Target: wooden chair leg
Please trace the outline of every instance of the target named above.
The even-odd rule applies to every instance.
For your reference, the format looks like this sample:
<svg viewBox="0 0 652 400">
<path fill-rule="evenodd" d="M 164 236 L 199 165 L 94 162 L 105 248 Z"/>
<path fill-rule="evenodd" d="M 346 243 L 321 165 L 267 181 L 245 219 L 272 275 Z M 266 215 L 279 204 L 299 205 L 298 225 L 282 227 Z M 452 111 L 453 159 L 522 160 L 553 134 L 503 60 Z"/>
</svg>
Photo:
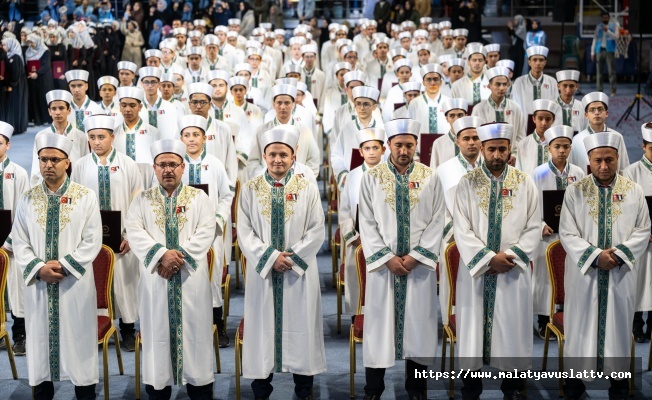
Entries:
<svg viewBox="0 0 652 400">
<path fill-rule="evenodd" d="M 240 389 L 241 363 L 241 359 L 240 354 L 241 350 L 240 345 L 239 332 L 236 332 L 235 341 L 235 371 L 236 393 L 236 400 L 240 400 L 241 396 Z"/>
<path fill-rule="evenodd" d="M 11 346 L 11 343 L 8 332 L 4 332 L 0 337 L 0 341 L 4 340 L 7 351 L 9 361 L 11 369 L 13 379 L 16 380 L 18 379 L 17 371 L 15 363 L 13 350 Z"/>
<path fill-rule="evenodd" d="M 107 400 L 110 398 L 109 393 L 109 382 L 108 359 L 108 340 L 109 336 L 108 335 L 104 337 L 102 345 L 103 359 L 103 368 L 104 390 L 104 399 Z"/>
<path fill-rule="evenodd" d="M 240 287 L 239 271 L 240 267 L 239 262 L 240 264 L 240 250 L 237 240 L 234 245 L 235 270 L 236 289 L 239 289 Z"/>
<path fill-rule="evenodd" d="M 214 323 L 213 328 L 213 341 L 217 373 L 220 374 L 221 372 L 221 366 L 219 348 L 219 342 L 217 326 Z"/>
<path fill-rule="evenodd" d="M 543 356 L 542 365 L 542 371 L 546 371 L 547 367 L 547 362 L 549 345 L 550 333 L 550 328 L 548 324 L 547 324 L 545 329 L 544 342 Z"/>
<path fill-rule="evenodd" d="M 451 372 L 454 371 L 454 356 L 455 336 L 451 335 L 450 336 L 450 356 L 449 354 L 450 360 L 449 359 L 450 368 Z M 449 398 L 452 399 L 454 398 L 454 384 L 453 379 L 449 379 Z"/>
<path fill-rule="evenodd" d="M 447 335 L 447 331 L 445 327 L 442 331 L 442 345 L 441 366 L 441 372 L 445 372 L 445 365 L 446 357 L 447 345 L 446 341 Z"/>
<path fill-rule="evenodd" d="M 116 353 L 119 370 L 119 375 L 124 375 L 123 361 L 122 361 L 120 344 L 118 331 L 115 329 L 113 334 L 114 342 L 116 349 Z"/>
<path fill-rule="evenodd" d="M 559 361 L 559 371 L 564 371 L 563 354 L 563 338 L 559 335 L 555 335 L 557 336 L 558 344 L 558 349 L 559 355 L 558 353 Z M 563 398 L 563 391 L 564 379 L 560 377 L 559 382 L 559 396 Z"/>
<path fill-rule="evenodd" d="M 225 281 L 223 300 L 223 316 L 224 326 L 227 326 L 227 318 L 230 314 L 230 274 L 227 274 Z"/>
<path fill-rule="evenodd" d="M 341 327 L 342 305 L 342 285 L 338 276 L 337 283 L 337 333 L 340 334 L 341 332 Z"/>
<path fill-rule="evenodd" d="M 355 398 L 354 379 L 354 375 L 356 367 L 356 355 L 355 350 L 354 331 L 354 327 L 355 326 L 351 325 L 350 330 L 349 342 L 350 352 L 350 398 Z"/>
<path fill-rule="evenodd" d="M 140 375 L 140 353 L 141 337 L 139 332 L 136 336 L 135 345 L 135 389 L 136 393 L 135 398 L 138 400 L 140 399 L 140 382 L 141 384 Z"/>
</svg>

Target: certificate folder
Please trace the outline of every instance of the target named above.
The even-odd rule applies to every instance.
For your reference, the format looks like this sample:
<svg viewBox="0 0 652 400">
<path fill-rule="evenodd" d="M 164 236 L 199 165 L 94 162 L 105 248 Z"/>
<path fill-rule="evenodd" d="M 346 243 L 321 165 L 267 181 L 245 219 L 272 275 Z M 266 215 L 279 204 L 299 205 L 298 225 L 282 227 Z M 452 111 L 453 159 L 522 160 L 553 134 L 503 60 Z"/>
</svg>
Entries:
<svg viewBox="0 0 652 400">
<path fill-rule="evenodd" d="M 649 212 L 652 214 L 652 196 L 646 196 L 646 200 Z"/>
<path fill-rule="evenodd" d="M 420 162 L 430 167 L 430 163 L 433 145 L 435 140 L 439 139 L 443 135 L 438 133 L 430 133 L 426 134 L 420 134 Z"/>
<path fill-rule="evenodd" d="M 545 223 L 555 231 L 553 232 L 558 232 L 560 217 L 565 191 L 563 190 L 543 190 L 543 214 Z"/>
<path fill-rule="evenodd" d="M 350 168 L 349 172 L 363 164 L 364 160 L 365 159 L 361 156 L 358 148 L 353 148 L 352 150 L 351 157 Z"/>
<path fill-rule="evenodd" d="M 11 210 L 0 210 L 0 246 L 4 245 L 4 244 L 12 229 Z"/>
<path fill-rule="evenodd" d="M 111 248 L 116 254 L 120 252 L 120 248 L 122 241 L 121 212 L 122 211 L 100 211 L 102 222 L 103 244 Z"/>
<path fill-rule="evenodd" d="M 203 190 L 206 194 L 207 195 L 209 195 L 209 189 L 208 184 L 190 184 L 189 186 L 199 189 Z"/>
</svg>

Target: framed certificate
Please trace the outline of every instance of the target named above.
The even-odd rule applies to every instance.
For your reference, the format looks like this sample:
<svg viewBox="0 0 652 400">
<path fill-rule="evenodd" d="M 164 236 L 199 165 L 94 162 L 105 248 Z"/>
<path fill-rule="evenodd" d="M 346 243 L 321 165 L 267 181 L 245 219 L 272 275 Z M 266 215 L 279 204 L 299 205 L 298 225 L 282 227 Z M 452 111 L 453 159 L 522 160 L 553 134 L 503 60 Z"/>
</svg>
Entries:
<svg viewBox="0 0 652 400">
<path fill-rule="evenodd" d="M 209 185 L 207 184 L 190 184 L 189 186 L 199 189 L 203 190 L 206 194 L 207 195 L 209 195 Z"/>
<path fill-rule="evenodd" d="M 12 227 L 11 210 L 0 210 L 0 246 L 2 246 L 11 232 Z"/>
<path fill-rule="evenodd" d="M 116 254 L 120 252 L 120 248 L 122 240 L 121 211 L 100 211 L 102 222 L 102 243 L 112 249 Z"/>
<path fill-rule="evenodd" d="M 564 197 L 565 190 L 543 190 L 543 215 L 545 223 L 553 229 L 557 233 L 559 229 L 560 216 Z"/>
</svg>

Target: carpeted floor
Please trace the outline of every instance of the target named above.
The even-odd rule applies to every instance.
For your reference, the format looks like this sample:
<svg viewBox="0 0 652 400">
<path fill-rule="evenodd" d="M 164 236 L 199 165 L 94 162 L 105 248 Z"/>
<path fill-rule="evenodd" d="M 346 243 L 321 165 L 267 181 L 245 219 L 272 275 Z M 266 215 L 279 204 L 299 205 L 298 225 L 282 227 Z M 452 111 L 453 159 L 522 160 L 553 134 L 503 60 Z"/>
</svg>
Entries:
<svg viewBox="0 0 652 400">
<path fill-rule="evenodd" d="M 322 286 L 322 296 L 326 353 L 328 372 L 315 377 L 314 398 L 342 400 L 349 398 L 349 350 L 348 337 L 350 318 L 343 316 L 341 334 L 336 334 L 336 292 L 331 283 L 331 257 L 325 244 L 319 258 L 319 267 Z M 640 133 L 640 126 L 644 120 L 638 122 L 631 118 L 616 129 L 615 123 L 634 97 L 636 86 L 619 86 L 619 95 L 611 100 L 610 115 L 607 125 L 625 135 L 630 161 L 636 161 L 642 156 Z M 135 399 L 134 353 L 123 353 L 124 375 L 119 376 L 114 347 L 112 343 L 109 352 L 110 399 Z M 0 399 L 29 399 L 32 393 L 27 380 L 26 357 L 16 357 L 19 379 L 12 380 L 5 349 L 0 351 Z M 214 393 L 216 399 L 235 399 L 234 350 L 232 346 L 220 351 L 222 373 L 215 375 Z M 14 137 L 9 155 L 11 159 L 30 170 L 34 135 L 41 129 L 31 128 L 28 132 Z M 386 388 L 383 399 L 407 399 L 404 389 L 404 362 L 397 362 L 396 366 L 387 371 L 385 379 Z M 244 289 L 235 289 L 235 280 L 232 275 L 231 314 L 227 322 L 227 331 L 232 340 L 243 313 Z M 548 381 L 546 385 L 531 378 L 528 382 L 528 399 L 557 399 L 556 381 Z M 290 374 L 276 374 L 273 382 L 275 389 L 271 399 L 293 399 L 293 383 Z M 637 384 L 636 399 L 652 398 L 652 373 L 645 370 Z M 362 361 L 362 347 L 357 345 L 357 372 L 355 376 L 355 393 L 360 400 L 363 396 L 364 372 Z M 447 398 L 447 382 L 431 380 L 429 384 L 429 398 Z M 74 399 L 74 392 L 70 381 L 55 384 L 56 399 Z M 643 344 L 636 344 L 636 356 L 642 359 L 637 364 L 637 371 L 641 372 L 641 366 L 647 367 L 650 341 Z M 253 399 L 249 380 L 242 380 L 242 399 Z M 543 353 L 543 340 L 534 336 L 534 357 L 541 357 Z M 497 390 L 486 390 L 482 399 L 502 399 L 502 393 Z M 185 388 L 174 388 L 172 399 L 188 399 Z M 98 396 L 103 396 L 102 368 L 101 364 L 102 354 L 99 350 L 100 364 L 100 383 L 96 389 Z M 599 399 L 608 399 L 606 391 L 591 391 L 590 398 Z M 652 109 L 642 105 L 641 116 L 652 121 Z M 550 357 L 557 357 L 557 343 L 552 341 L 550 348 Z M 550 360 L 548 370 L 557 370 L 557 360 Z M 461 398 L 459 382 L 455 384 L 455 397 Z M 541 370 L 539 358 L 533 362 L 534 370 Z M 441 366 L 438 358 L 432 367 L 436 372 Z M 591 85 L 582 85 L 582 90 L 586 93 L 591 90 Z M 141 398 L 146 398 L 143 386 Z M 233 263 L 230 270 L 233 275 Z M 10 330 L 11 321 L 7 321 Z M 438 334 L 441 339 L 441 328 Z"/>
</svg>

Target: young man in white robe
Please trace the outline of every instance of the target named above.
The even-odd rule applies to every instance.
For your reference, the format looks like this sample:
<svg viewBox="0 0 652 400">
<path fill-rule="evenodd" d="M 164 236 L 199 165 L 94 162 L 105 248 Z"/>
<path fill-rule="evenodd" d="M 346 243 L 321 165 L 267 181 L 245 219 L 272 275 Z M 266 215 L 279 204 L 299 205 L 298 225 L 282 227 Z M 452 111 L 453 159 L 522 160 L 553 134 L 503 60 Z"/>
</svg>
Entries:
<svg viewBox="0 0 652 400">
<path fill-rule="evenodd" d="M 190 114 L 189 108 L 187 102 L 182 101 L 176 98 L 175 97 L 175 84 L 176 78 L 173 72 L 163 73 L 160 82 L 160 91 L 162 99 L 172 104 L 176 109 L 177 118 L 180 118 L 185 115 Z"/>
<path fill-rule="evenodd" d="M 420 123 L 421 130 L 420 134 L 437 133 L 445 133 L 450 130 L 450 126 L 446 120 L 442 107 L 442 103 L 450 98 L 440 93 L 440 89 L 443 76 L 441 65 L 432 63 L 421 68 L 422 83 L 425 89 L 421 96 L 412 101 L 408 108 L 409 115 L 414 119 Z"/>
<path fill-rule="evenodd" d="M 444 75 L 444 80 L 441 88 L 442 92 L 452 98 L 452 85 L 463 77 L 465 76 L 466 61 L 461 58 L 456 58 L 451 55 L 450 58 L 440 57 L 438 59 L 443 69 Z"/>
<path fill-rule="evenodd" d="M 430 166 L 433 169 L 437 169 L 439 165 L 459 155 L 459 148 L 456 136 L 452 128 L 455 121 L 463 117 L 467 116 L 468 110 L 468 105 L 467 101 L 461 98 L 453 98 L 442 101 L 441 108 L 449 130 L 441 137 L 434 142 L 431 153 Z"/>
<path fill-rule="evenodd" d="M 466 57 L 470 57 L 473 53 L 466 53 L 466 49 L 468 38 L 468 29 L 459 28 L 453 30 L 452 33 L 454 40 L 452 48 L 453 54 L 458 58 L 463 58 L 467 61 Z"/>
<path fill-rule="evenodd" d="M 260 90 L 264 101 L 267 104 L 272 101 L 271 94 L 271 88 L 273 84 L 272 78 L 269 72 L 261 67 L 261 65 L 263 54 L 262 50 L 254 48 L 248 48 L 246 52 L 246 61 L 251 67 L 250 76 L 250 87 L 257 88 Z"/>
<path fill-rule="evenodd" d="M 652 259 L 652 247 L 648 244 L 647 248 L 638 261 L 637 295 L 636 300 L 636 312 L 634 313 L 633 330 L 634 340 L 638 343 L 642 343 L 649 339 L 652 332 L 652 271 L 651 267 Z M 644 154 L 640 161 L 633 163 L 622 171 L 622 175 L 640 185 L 643 190 L 645 196 L 652 196 L 652 124 L 645 122 L 641 127 Z M 646 320 L 643 319 L 643 312 L 647 312 L 647 316 Z"/>
<path fill-rule="evenodd" d="M 187 146 L 187 152 L 184 157 L 186 165 L 182 179 L 183 184 L 190 185 L 207 185 L 208 194 L 215 210 L 216 236 L 212 246 L 214 253 L 214 265 L 211 278 L 211 286 L 213 310 L 213 323 L 217 326 L 219 343 L 220 347 L 228 347 L 230 341 L 227 335 L 223 317 L 222 280 L 222 271 L 224 267 L 224 262 L 230 260 L 231 252 L 231 231 L 226 228 L 231 226 L 231 204 L 235 195 L 229 186 L 230 182 L 223 164 L 215 157 L 207 153 L 205 149 L 207 120 L 201 116 L 190 115 L 182 117 L 179 121 L 179 126 L 181 141 Z"/>
<path fill-rule="evenodd" d="M 295 36 L 290 38 L 288 50 L 288 56 L 282 66 L 282 69 L 288 65 L 302 66 L 303 62 L 301 47 L 306 44 L 306 39 L 302 36 Z"/>
<path fill-rule="evenodd" d="M 28 175 L 26 170 L 9 159 L 7 152 L 11 146 L 11 140 L 14 130 L 12 126 L 0 120 L 0 182 L 0 210 L 11 210 L 11 223 L 13 223 L 16 208 L 23 193 L 30 188 Z M 1 246 L 7 253 L 9 257 L 9 266 L 5 266 L 9 271 L 7 277 L 7 296 L 13 322 L 12 327 L 13 355 L 25 355 L 25 329 L 24 300 L 23 295 L 25 288 L 25 283 L 22 277 L 20 269 L 16 264 L 13 254 L 12 238 L 10 234 Z"/>
<path fill-rule="evenodd" d="M 401 85 L 402 93 L 402 99 L 404 103 L 400 107 L 396 108 L 400 103 L 389 104 L 386 106 L 393 110 L 390 119 L 385 120 L 383 116 L 383 122 L 388 122 L 393 119 L 402 118 L 410 118 L 408 108 L 410 103 L 415 99 L 421 96 L 423 89 L 423 85 L 419 82 L 407 82 Z M 384 113 L 385 109 L 382 110 Z"/>
<path fill-rule="evenodd" d="M 296 152 L 296 161 L 309 167 L 312 171 L 314 176 L 318 176 L 321 162 L 319 155 L 319 150 L 312 131 L 303 123 L 295 121 L 292 115 L 292 111 L 295 107 L 295 99 L 297 92 L 296 87 L 288 84 L 277 85 L 272 88 L 273 106 L 276 115 L 273 120 L 265 123 L 258 128 L 256 135 L 251 144 L 247 169 L 248 169 L 248 177 L 252 179 L 264 172 L 265 166 L 264 167 L 263 149 L 261 146 L 261 138 L 263 134 L 274 127 L 282 125 L 293 125 L 297 127 L 300 133 L 299 140 Z"/>
<path fill-rule="evenodd" d="M 186 56 L 188 67 L 184 71 L 184 80 L 188 85 L 192 83 L 202 82 L 206 82 L 206 75 L 207 69 L 202 68 L 203 51 L 203 47 L 195 47 L 193 46 L 188 48 Z"/>
<path fill-rule="evenodd" d="M 308 90 L 316 101 L 315 106 L 319 109 L 325 89 L 325 84 L 326 78 L 324 72 L 317 67 L 317 61 L 318 49 L 316 44 L 309 44 L 301 47 L 302 59 L 303 59 L 302 72 L 302 76 Z"/>
<path fill-rule="evenodd" d="M 114 76 L 105 76 L 98 79 L 97 84 L 101 100 L 97 103 L 102 109 L 104 114 L 109 116 L 116 117 L 119 113 L 119 105 L 115 101 L 115 97 L 119 86 L 119 82 Z"/>
<path fill-rule="evenodd" d="M 212 155 L 219 159 L 223 164 L 229 177 L 231 190 L 235 191 L 235 187 L 238 171 L 238 162 L 237 153 L 231 130 L 230 125 L 223 121 L 213 118 L 212 99 L 214 89 L 209 83 L 199 82 L 188 85 L 189 101 L 192 114 L 204 117 L 208 121 L 206 130 L 207 140 L 205 146 L 207 153 Z"/>
<path fill-rule="evenodd" d="M 457 187 L 453 220 L 454 235 L 460 255 L 456 294 L 457 338 L 459 345 L 460 368 L 479 371 L 485 363 L 502 371 L 530 369 L 533 348 L 532 325 L 532 296 L 530 262 L 534 256 L 540 240 L 540 214 L 536 187 L 528 175 L 508 165 L 514 131 L 510 124 L 494 123 L 478 127 L 477 131 L 482 144 L 481 150 L 484 161 L 480 167 L 462 177 Z M 506 378 L 500 383 L 504 397 L 512 399 L 524 399 L 525 380 L 518 378 Z M 463 378 L 462 396 L 466 399 L 478 399 L 482 392 L 482 379 L 474 377 Z"/>
<path fill-rule="evenodd" d="M 211 200 L 203 191 L 183 184 L 182 177 L 186 166 L 183 158 L 186 154 L 186 146 L 178 140 L 165 139 L 156 142 L 150 147 L 157 181 L 155 186 L 140 193 L 131 204 L 127 217 L 127 234 L 134 252 L 140 263 L 141 277 L 138 287 L 138 304 L 143 350 L 142 382 L 146 385 L 146 392 L 153 398 L 170 398 L 172 385 L 182 386 L 186 384 L 190 399 L 212 399 L 214 377 L 213 373 L 211 291 L 207 254 L 215 238 L 216 228 L 215 219 L 205 217 L 215 213 Z"/>
<path fill-rule="evenodd" d="M 599 92 L 592 92 L 584 96 L 582 100 L 582 107 L 588 122 L 588 127 L 573 137 L 573 146 L 571 152 L 571 163 L 587 170 L 590 162 L 584 144 L 584 139 L 598 132 L 611 132 L 622 137 L 620 133 L 606 126 L 606 121 L 609 114 L 609 98 L 605 93 Z M 630 165 L 625 140 L 618 141 L 620 147 L 618 150 L 618 168 L 620 172 Z"/>
<path fill-rule="evenodd" d="M 588 125 L 588 120 L 584 116 L 584 112 L 581 101 L 574 98 L 579 86 L 580 72 L 576 70 L 563 70 L 556 73 L 557 85 L 559 95 L 556 100 L 562 110 L 556 117 L 556 121 L 560 121 L 563 125 L 573 127 L 575 134 L 586 129 Z"/>
<path fill-rule="evenodd" d="M 379 399 L 384 389 L 384 370 L 395 365 L 396 360 L 405 359 L 406 378 L 405 386 L 409 400 L 426 400 L 427 379 L 415 377 L 415 372 L 428 368 L 413 359 L 435 358 L 437 349 L 437 279 L 436 268 L 444 224 L 444 199 L 439 180 L 431 169 L 414 160 L 420 128 L 418 122 L 410 119 L 392 120 L 385 126 L 391 158 L 365 173 L 361 182 L 359 203 L 360 235 L 367 267 L 363 353 L 366 381 L 365 392 L 366 398 Z"/>
<path fill-rule="evenodd" d="M 16 211 L 12 235 L 15 259 L 26 285 L 24 293 L 27 356 L 29 385 L 33 387 L 35 399 L 52 399 L 54 395 L 54 381 L 71 380 L 75 387 L 75 398 L 87 400 L 95 399 L 95 386 L 99 380 L 97 343 L 98 339 L 97 297 L 92 263 L 102 247 L 102 226 L 97 199 L 90 189 L 70 181 L 65 171 L 71 164 L 68 158 L 74 144 L 62 134 L 46 133 L 35 139 L 43 182 L 27 191 L 21 198 Z"/>
<path fill-rule="evenodd" d="M 355 253 L 357 248 L 361 243 L 359 229 L 359 218 L 358 207 L 361 181 L 364 173 L 377 165 L 382 161 L 386 149 L 384 145 L 385 133 L 383 128 L 368 128 L 357 131 L 356 136 L 359 146 L 359 153 L 364 160 L 363 164 L 351 170 L 347 177 L 347 183 L 340 193 L 340 199 L 338 211 L 339 225 L 343 240 L 346 246 L 344 263 L 345 273 L 344 290 L 345 298 L 343 314 L 356 315 L 358 311 L 360 289 L 356 278 L 357 270 Z"/>
<path fill-rule="evenodd" d="M 532 108 L 533 112 L 532 119 L 534 120 L 535 128 L 534 132 L 528 135 L 518 144 L 516 168 L 531 176 L 535 168 L 549 161 L 550 155 L 545 137 L 545 132 L 554 125 L 559 125 L 559 121 L 554 120 L 556 116 L 560 111 L 561 107 L 554 101 L 543 99 L 538 99 L 533 102 Z"/>
<path fill-rule="evenodd" d="M 208 71 L 219 70 L 230 71 L 232 66 L 227 58 L 219 55 L 219 48 L 220 42 L 216 35 L 208 34 L 202 39 L 202 43 L 205 49 L 206 56 L 202 60 L 202 68 Z"/>
<path fill-rule="evenodd" d="M 398 83 L 393 86 L 386 92 L 384 97 L 381 90 L 381 111 L 383 122 L 387 122 L 393 119 L 394 112 L 397 108 L 396 105 L 406 102 L 404 98 L 403 85 L 411 81 L 413 65 L 408 59 L 399 59 L 393 64 L 394 68 L 394 73 L 398 79 Z"/>
<path fill-rule="evenodd" d="M 527 129 L 526 115 L 522 112 L 518 104 L 506 97 L 511 86 L 510 73 L 509 69 L 502 67 L 495 67 L 488 70 L 485 75 L 489 83 L 488 87 L 491 93 L 489 97 L 473 107 L 472 115 L 477 116 L 488 122 L 506 122 L 514 127 L 514 141 L 513 145 L 514 149 L 527 135 L 526 129 Z"/>
<path fill-rule="evenodd" d="M 184 27 L 181 27 L 173 29 L 172 33 L 177 43 L 175 49 L 177 56 L 184 58 L 186 57 L 186 52 L 187 46 L 186 48 L 187 38 L 187 29 Z"/>
<path fill-rule="evenodd" d="M 629 371 L 632 341 L 631 326 L 636 309 L 637 283 L 639 263 L 650 241 L 650 217 L 643 190 L 638 184 L 618 174 L 619 153 L 622 137 L 612 132 L 598 132 L 584 138 L 584 147 L 589 155 L 591 174 L 567 188 L 561 213 L 559 235 L 567 255 L 564 281 L 565 297 L 563 320 L 564 332 L 564 370 L 590 370 L 603 373 L 607 376 L 615 372 Z M 585 384 L 581 379 L 565 379 L 564 394 L 565 399 L 578 399 L 585 393 Z M 609 398 L 622 399 L 628 398 L 628 379 L 617 380 L 610 377 Z"/>
<path fill-rule="evenodd" d="M 239 179 L 244 183 L 248 181 L 246 165 L 247 166 L 252 142 L 258 129 L 263 123 L 264 114 L 261 108 L 254 104 L 249 102 L 246 98 L 249 87 L 249 79 L 235 76 L 229 79 L 230 92 L 233 99 L 232 105 L 241 109 L 246 117 L 249 129 L 240 131 L 238 137 L 240 144 L 240 151 L 243 151 L 239 158 L 246 160 L 240 162 L 238 174 Z"/>
<path fill-rule="evenodd" d="M 252 102 L 261 108 L 261 110 L 265 113 L 271 108 L 267 99 L 264 95 L 261 89 L 252 86 L 252 82 L 251 78 L 252 74 L 252 68 L 250 64 L 246 63 L 242 63 L 236 65 L 233 70 L 235 76 L 242 77 L 246 78 L 249 83 L 249 87 L 247 93 L 247 100 Z"/>
<path fill-rule="evenodd" d="M 117 64 L 119 84 L 119 88 L 123 86 L 128 87 L 134 86 L 134 82 L 138 66 L 134 63 L 129 61 L 121 61 Z"/>
<path fill-rule="evenodd" d="M 380 98 L 384 100 L 387 97 L 389 89 L 393 86 L 384 84 L 384 78 L 387 73 L 393 71 L 394 67 L 392 62 L 388 56 L 389 48 L 389 39 L 385 37 L 374 40 L 376 57 L 367 63 L 365 71 L 369 78 L 369 85 L 380 90 Z"/>
<path fill-rule="evenodd" d="M 452 97 L 457 98 L 464 98 L 469 104 L 473 106 L 488 98 L 491 92 L 488 86 L 488 81 L 484 74 L 486 51 L 481 43 L 470 43 L 465 52 L 468 56 L 467 65 L 469 68 L 469 73 L 452 84 L 451 91 Z M 462 58 L 458 54 L 457 58 Z"/>
<path fill-rule="evenodd" d="M 147 121 L 150 126 L 157 128 L 161 139 L 171 139 L 176 138 L 178 133 L 176 126 L 178 117 L 177 108 L 168 101 L 163 99 L 159 93 L 163 71 L 157 67 L 144 67 L 139 70 L 139 78 L 145 94 L 143 101 L 143 106 L 139 113 L 140 118 Z"/>
<path fill-rule="evenodd" d="M 533 312 L 537 317 L 537 333 L 540 338 L 544 339 L 546 326 L 550 318 L 550 305 L 552 290 L 548 273 L 546 252 L 549 245 L 559 239 L 559 234 L 544 222 L 543 218 L 544 212 L 543 191 L 550 190 L 565 190 L 570 185 L 584 178 L 586 171 L 568 161 L 571 150 L 573 132 L 572 128 L 564 125 L 557 125 L 546 130 L 545 139 L 550 155 L 550 160 L 534 169 L 531 176 L 538 190 L 541 215 L 541 240 L 536 257 L 533 261 L 532 288 L 533 292 Z M 551 341 L 556 339 L 555 335 L 550 335 Z"/>
<path fill-rule="evenodd" d="M 135 350 L 135 323 L 138 318 L 137 299 L 137 286 L 140 274 L 137 260 L 130 248 L 126 233 L 126 214 L 132 201 L 143 189 L 142 177 L 136 163 L 124 154 L 118 152 L 113 146 L 115 122 L 114 118 L 109 116 L 93 116 L 85 119 L 84 123 L 91 152 L 76 163 L 71 174 L 71 180 L 92 190 L 97 198 L 100 211 L 120 211 L 122 239 L 119 251 L 114 251 L 115 255 L 113 286 L 116 318 L 118 318 L 121 337 L 121 345 L 124 350 L 131 352 Z"/>
<path fill-rule="evenodd" d="M 74 111 L 68 117 L 68 121 L 77 129 L 82 132 L 84 131 L 83 121 L 86 117 L 97 114 L 102 114 L 103 110 L 98 104 L 94 102 L 87 96 L 89 71 L 76 69 L 67 71 L 65 74 L 72 97 L 72 101 L 70 104 Z"/>
<path fill-rule="evenodd" d="M 437 175 L 440 180 L 446 207 L 445 223 L 443 231 L 442 244 L 439 262 L 439 301 L 443 324 L 448 324 L 449 296 L 448 277 L 445 251 L 448 245 L 454 240 L 453 233 L 453 221 L 454 205 L 457 186 L 462 176 L 476 168 L 483 162 L 480 153 L 480 140 L 477 133 L 477 128 L 485 122 L 478 117 L 459 117 L 452 125 L 452 131 L 456 131 L 456 148 L 460 149 L 457 155 L 439 165 L 436 170 Z M 464 101 L 462 98 L 457 100 Z"/>
<path fill-rule="evenodd" d="M 497 62 L 500 60 L 500 43 L 485 44 L 486 58 L 487 63 L 486 68 L 489 69 L 495 67 Z"/>
<path fill-rule="evenodd" d="M 248 263 L 244 307 L 246 333 L 244 337 L 242 359 L 243 377 L 254 380 L 251 385 L 255 398 L 268 399 L 273 389 L 271 383 L 274 373 L 289 372 L 293 374 L 296 396 L 303 400 L 311 400 L 314 375 L 325 372 L 326 367 L 320 287 L 316 256 L 324 240 L 324 217 L 318 188 L 303 177 L 296 174 L 293 168 L 299 137 L 297 127 L 290 125 L 278 125 L 260 135 L 260 144 L 266 164 L 264 172 L 251 180 L 242 189 L 238 214 L 238 238 L 248 245 L 241 248 Z"/>
<path fill-rule="evenodd" d="M 89 153 L 87 140 L 84 133 L 75 127 L 75 123 L 70 121 L 70 117 L 72 109 L 73 99 L 70 93 L 64 90 L 54 90 L 46 93 L 46 101 L 48 105 L 48 112 L 53 121 L 50 127 L 44 129 L 38 132 L 36 137 L 46 133 L 54 133 L 62 135 L 69 138 L 73 143 L 73 147 L 69 155 L 70 162 L 73 166 L 80 158 Z M 41 183 L 42 179 L 38 159 L 36 144 L 33 145 L 33 158 L 30 176 L 30 185 L 33 187 Z"/>
<path fill-rule="evenodd" d="M 356 134 L 357 131 L 368 128 L 383 128 L 383 122 L 378 122 L 373 118 L 373 114 L 376 109 L 380 91 L 370 86 L 358 86 L 352 89 L 352 93 L 355 109 L 355 119 L 347 122 L 342 126 L 342 132 L 331 145 L 331 157 L 330 161 L 332 172 L 341 191 L 344 187 L 346 182 L 346 178 L 351 169 L 352 154 L 358 146 Z"/>
<path fill-rule="evenodd" d="M 541 46 L 531 46 L 526 51 L 530 68 L 530 73 L 519 77 L 514 82 L 511 97 L 519 106 L 524 115 L 529 118 L 533 113 L 532 105 L 534 100 L 541 99 L 545 99 L 554 101 L 558 98 L 557 80 L 543 72 L 546 65 L 549 51 L 547 47 Z"/>
<path fill-rule="evenodd" d="M 136 87 L 119 87 L 117 96 L 119 101 L 123 122 L 115 128 L 113 145 L 116 150 L 136 162 L 142 177 L 143 188 L 147 189 L 152 186 L 154 176 L 151 167 L 152 162 L 150 149 L 151 145 L 159 139 L 160 135 L 158 129 L 150 125 L 147 121 L 140 117 L 140 113 L 143 107 L 144 95 L 143 89 Z"/>
<path fill-rule="evenodd" d="M 352 90 L 356 87 L 366 85 L 366 81 L 368 80 L 367 74 L 361 71 L 351 70 L 343 75 L 343 79 L 345 91 L 348 98 L 347 102 L 335 110 L 333 121 L 333 126 L 329 138 L 329 142 L 331 146 L 334 144 L 342 130 L 343 125 L 349 121 L 355 119 L 355 108 L 353 102 Z M 378 111 L 378 117 L 382 122 L 382 117 Z"/>
</svg>

